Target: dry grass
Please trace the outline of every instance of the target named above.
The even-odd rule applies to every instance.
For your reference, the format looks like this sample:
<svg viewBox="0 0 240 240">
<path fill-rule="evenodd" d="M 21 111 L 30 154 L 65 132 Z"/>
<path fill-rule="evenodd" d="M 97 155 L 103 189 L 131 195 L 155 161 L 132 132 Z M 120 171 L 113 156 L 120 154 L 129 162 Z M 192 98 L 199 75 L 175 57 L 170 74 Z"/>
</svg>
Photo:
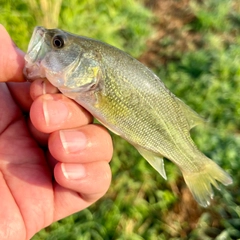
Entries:
<svg viewBox="0 0 240 240">
<path fill-rule="evenodd" d="M 41 25 L 47 28 L 57 28 L 58 26 L 58 21 L 62 3 L 62 0 L 27 0 L 31 9 L 32 12 L 35 13 L 35 16 L 39 25 Z"/>
</svg>

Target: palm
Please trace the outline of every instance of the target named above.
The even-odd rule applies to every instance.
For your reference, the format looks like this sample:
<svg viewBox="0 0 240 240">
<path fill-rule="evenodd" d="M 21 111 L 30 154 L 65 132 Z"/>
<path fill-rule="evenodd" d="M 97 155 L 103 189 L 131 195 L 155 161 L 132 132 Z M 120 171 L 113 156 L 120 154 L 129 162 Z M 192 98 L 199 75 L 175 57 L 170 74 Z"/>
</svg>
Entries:
<svg viewBox="0 0 240 240">
<path fill-rule="evenodd" d="M 52 178 L 45 159 L 43 151 L 39 148 L 35 140 L 31 137 L 25 120 L 20 110 L 13 100 L 5 85 L 2 85 L 0 91 L 1 120 L 0 129 L 0 166 L 1 176 L 0 180 L 1 192 L 1 200 L 0 225 L 4 225 L 6 229 L 5 234 L 9 234 L 8 239 L 26 239 L 28 234 L 40 229 L 49 224 L 53 219 L 53 212 L 49 212 L 49 209 L 53 209 L 54 199 L 52 183 Z M 4 239 L 7 236 L 0 236 L 0 239 Z"/>
<path fill-rule="evenodd" d="M 86 149 L 86 153 L 89 157 L 89 162 L 83 154 L 84 161 L 78 154 L 76 160 L 70 155 L 64 158 L 63 162 L 74 161 L 74 163 L 83 161 L 88 169 L 88 177 L 84 180 L 77 180 L 73 181 L 64 179 L 57 162 L 51 155 L 48 150 L 44 151 L 39 146 L 34 133 L 32 132 L 26 115 L 22 113 L 22 109 L 16 103 L 6 85 L 3 82 L 0 86 L 0 191 L 1 195 L 0 202 L 0 239 L 15 240 L 29 239 L 38 231 L 55 221 L 82 209 L 85 208 L 95 201 L 105 193 L 110 183 L 110 177 L 106 178 L 100 176 L 110 176 L 109 171 L 108 164 L 111 154 L 111 149 L 104 152 L 104 159 L 100 153 L 100 157 L 90 153 L 91 149 Z M 102 138 L 110 138 L 105 130 L 96 126 L 90 125 L 83 127 L 85 130 L 94 128 L 94 132 L 103 132 Z M 64 151 L 55 144 L 56 140 L 52 144 L 52 153 Z M 80 114 L 75 111 L 73 115 L 73 121 Z M 58 132 L 56 130 L 52 135 L 55 140 Z M 70 122 L 73 127 L 76 127 L 79 122 L 75 124 Z M 36 108 L 38 113 L 39 111 L 35 105 L 31 108 Z M 100 144 L 98 148 L 104 148 Z M 64 98 L 65 102 L 70 100 Z M 57 147 L 57 151 L 53 149 Z M 63 123 L 63 128 L 66 128 Z M 96 165 L 96 168 L 92 167 Z"/>
</svg>

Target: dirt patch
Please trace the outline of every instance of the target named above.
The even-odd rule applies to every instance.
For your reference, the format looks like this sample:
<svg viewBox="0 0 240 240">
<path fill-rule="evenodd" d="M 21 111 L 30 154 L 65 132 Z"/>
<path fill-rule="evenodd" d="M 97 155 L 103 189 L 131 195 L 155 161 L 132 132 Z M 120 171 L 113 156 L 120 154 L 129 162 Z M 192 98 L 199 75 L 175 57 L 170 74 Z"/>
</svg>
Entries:
<svg viewBox="0 0 240 240">
<path fill-rule="evenodd" d="M 201 38 L 199 34 L 193 31 L 188 27 L 186 25 L 194 21 L 195 17 L 192 11 L 190 4 L 190 0 L 146 0 L 146 6 L 152 10 L 156 17 L 156 21 L 154 25 L 155 29 L 155 33 L 153 37 L 147 42 L 147 51 L 140 57 L 140 61 L 150 67 L 154 67 L 159 66 L 159 63 L 166 64 L 170 60 L 178 60 L 181 56 L 185 52 L 189 50 L 193 50 L 201 44 Z"/>
</svg>

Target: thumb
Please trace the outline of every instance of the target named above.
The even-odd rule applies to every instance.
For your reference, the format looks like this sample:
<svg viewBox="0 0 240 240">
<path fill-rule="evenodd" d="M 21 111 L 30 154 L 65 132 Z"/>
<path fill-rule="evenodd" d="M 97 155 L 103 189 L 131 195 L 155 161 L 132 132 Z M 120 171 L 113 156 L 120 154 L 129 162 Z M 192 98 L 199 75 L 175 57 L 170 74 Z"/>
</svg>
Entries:
<svg viewBox="0 0 240 240">
<path fill-rule="evenodd" d="M 24 53 L 19 49 L 16 46 L 13 42 L 11 38 L 5 28 L 0 23 L 0 76 L 0 82 L 8 82 L 12 81 L 19 82 L 24 81 L 23 71 L 24 63 Z"/>
</svg>

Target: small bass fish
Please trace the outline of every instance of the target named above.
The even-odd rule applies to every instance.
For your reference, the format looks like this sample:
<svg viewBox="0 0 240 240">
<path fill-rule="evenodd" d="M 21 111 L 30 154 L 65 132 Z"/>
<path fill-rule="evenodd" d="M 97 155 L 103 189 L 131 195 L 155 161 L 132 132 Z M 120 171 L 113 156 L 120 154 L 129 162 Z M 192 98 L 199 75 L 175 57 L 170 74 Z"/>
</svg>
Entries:
<svg viewBox="0 0 240 240">
<path fill-rule="evenodd" d="M 200 123 L 204 122 L 202 118 L 168 90 L 160 79 L 154 73 L 141 63 L 126 53 L 114 47 L 102 42 L 82 36 L 78 36 L 58 29 L 46 29 L 42 27 L 35 27 L 25 58 L 26 62 L 24 72 L 27 79 L 46 78 L 66 96 L 73 99 L 87 110 L 106 127 L 132 144 L 147 161 L 166 179 L 163 157 L 169 159 L 180 168 L 186 183 L 197 202 L 204 207 L 208 206 L 213 196 L 212 185 L 219 189 L 217 181 L 225 185 L 232 184 L 232 178 L 215 163 L 198 150 L 191 137 L 189 132 L 191 128 Z"/>
</svg>

